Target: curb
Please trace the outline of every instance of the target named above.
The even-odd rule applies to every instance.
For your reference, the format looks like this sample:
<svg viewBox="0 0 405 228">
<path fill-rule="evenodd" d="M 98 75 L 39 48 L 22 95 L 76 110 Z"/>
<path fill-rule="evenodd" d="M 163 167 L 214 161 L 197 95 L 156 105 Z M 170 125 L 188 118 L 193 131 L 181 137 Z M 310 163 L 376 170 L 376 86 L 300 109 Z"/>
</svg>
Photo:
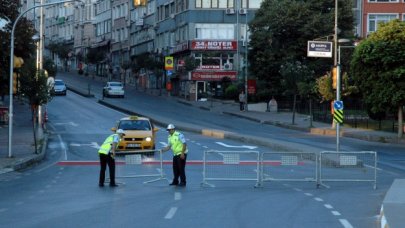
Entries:
<svg viewBox="0 0 405 228">
<path fill-rule="evenodd" d="M 34 154 L 30 156 L 16 161 L 15 164 L 11 165 L 11 167 L 5 167 L 10 171 L 17 171 L 23 169 L 24 169 L 43 160 L 45 156 L 48 142 L 48 134 L 46 133 L 44 133 L 43 143 L 40 146 L 40 151 L 42 151 L 38 154 Z"/>
</svg>

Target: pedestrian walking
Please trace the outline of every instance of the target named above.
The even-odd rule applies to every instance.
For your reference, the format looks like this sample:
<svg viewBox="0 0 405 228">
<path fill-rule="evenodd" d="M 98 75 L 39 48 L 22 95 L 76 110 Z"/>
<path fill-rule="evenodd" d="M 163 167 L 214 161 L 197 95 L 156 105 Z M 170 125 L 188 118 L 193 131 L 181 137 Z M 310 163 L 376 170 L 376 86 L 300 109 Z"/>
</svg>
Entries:
<svg viewBox="0 0 405 228">
<path fill-rule="evenodd" d="M 245 94 L 243 90 L 242 89 L 239 95 L 239 101 L 240 107 L 240 111 L 244 111 L 245 109 L 245 102 L 246 98 Z"/>
<path fill-rule="evenodd" d="M 186 178 L 185 169 L 188 149 L 187 148 L 186 141 L 183 134 L 175 130 L 175 126 L 172 124 L 167 125 L 167 131 L 169 132 L 168 141 L 168 145 L 160 150 L 163 152 L 167 151 L 171 149 L 173 153 L 173 172 L 174 178 L 170 185 L 186 187 Z M 180 182 L 178 181 L 180 177 Z"/>
<path fill-rule="evenodd" d="M 110 185 L 111 187 L 115 187 L 119 186 L 115 183 L 115 152 L 118 145 L 124 135 L 125 135 L 123 130 L 122 129 L 118 129 L 115 134 L 113 134 L 107 137 L 101 146 L 98 152 L 99 153 L 100 163 L 100 165 L 99 186 L 104 187 L 106 166 L 108 165 L 109 169 L 110 181 Z"/>
</svg>

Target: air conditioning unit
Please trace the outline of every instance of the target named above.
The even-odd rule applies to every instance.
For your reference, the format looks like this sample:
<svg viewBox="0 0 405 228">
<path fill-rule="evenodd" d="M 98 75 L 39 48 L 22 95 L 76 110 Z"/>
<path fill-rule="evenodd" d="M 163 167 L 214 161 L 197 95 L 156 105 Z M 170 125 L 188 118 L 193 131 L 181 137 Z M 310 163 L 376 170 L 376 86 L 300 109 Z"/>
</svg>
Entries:
<svg viewBox="0 0 405 228">
<path fill-rule="evenodd" d="M 232 70 L 232 64 L 228 62 L 226 62 L 225 64 L 224 62 L 223 69 L 226 70 Z"/>
<path fill-rule="evenodd" d="M 227 8 L 225 11 L 226 14 L 228 15 L 235 14 L 235 10 L 232 8 Z"/>
<path fill-rule="evenodd" d="M 241 8 L 243 9 L 239 9 L 239 14 L 243 15 L 247 14 L 247 9 Z"/>
</svg>

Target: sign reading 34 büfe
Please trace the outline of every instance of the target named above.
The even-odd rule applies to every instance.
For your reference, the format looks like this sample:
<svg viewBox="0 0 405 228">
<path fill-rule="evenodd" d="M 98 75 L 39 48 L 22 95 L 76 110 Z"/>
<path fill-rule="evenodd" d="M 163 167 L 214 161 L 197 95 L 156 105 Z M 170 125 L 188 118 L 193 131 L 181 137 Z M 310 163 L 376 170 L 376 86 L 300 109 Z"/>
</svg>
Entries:
<svg viewBox="0 0 405 228">
<path fill-rule="evenodd" d="M 200 40 L 198 41 L 192 41 L 191 44 L 191 50 L 237 50 L 237 42 L 235 41 L 225 41 L 205 40 Z"/>
</svg>

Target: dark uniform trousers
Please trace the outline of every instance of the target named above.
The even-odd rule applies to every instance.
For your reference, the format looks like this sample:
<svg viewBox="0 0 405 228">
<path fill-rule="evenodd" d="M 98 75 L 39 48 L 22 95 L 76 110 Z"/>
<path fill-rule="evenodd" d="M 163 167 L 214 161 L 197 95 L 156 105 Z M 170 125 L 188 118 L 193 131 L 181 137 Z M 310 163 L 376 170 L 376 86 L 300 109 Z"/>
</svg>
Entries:
<svg viewBox="0 0 405 228">
<path fill-rule="evenodd" d="M 100 185 L 104 184 L 105 178 L 105 174 L 107 163 L 109 168 L 110 181 L 110 185 L 115 185 L 115 159 L 110 156 L 110 154 L 107 154 L 109 155 L 99 153 L 100 163 L 101 167 L 100 172 L 99 183 Z"/>
<path fill-rule="evenodd" d="M 173 182 L 174 184 L 178 184 L 178 180 L 180 176 L 180 182 L 186 184 L 186 180 L 185 169 L 186 164 L 187 154 L 184 154 L 184 159 L 181 159 L 180 156 L 181 155 L 173 156 L 173 171 L 174 177 Z"/>
</svg>

